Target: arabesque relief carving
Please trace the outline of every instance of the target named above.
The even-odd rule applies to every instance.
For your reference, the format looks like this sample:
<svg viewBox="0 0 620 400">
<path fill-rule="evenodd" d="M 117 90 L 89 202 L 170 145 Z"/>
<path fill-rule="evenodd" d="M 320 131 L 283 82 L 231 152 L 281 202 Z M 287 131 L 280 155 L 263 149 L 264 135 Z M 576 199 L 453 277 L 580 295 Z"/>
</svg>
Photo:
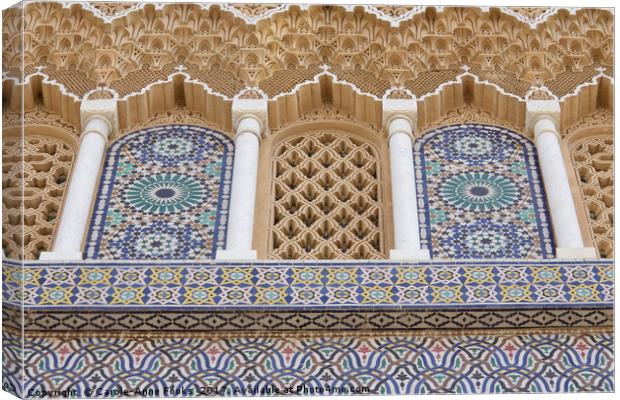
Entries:
<svg viewBox="0 0 620 400">
<path fill-rule="evenodd" d="M 196 125 L 210 128 L 216 130 L 221 130 L 221 128 L 207 120 L 204 116 L 185 107 L 179 106 L 165 112 L 156 113 L 152 118 L 142 123 L 139 123 L 131 127 L 131 129 L 126 129 L 119 132 L 118 137 L 124 136 L 126 134 L 133 131 L 155 126 L 159 126 L 177 124 Z M 118 138 L 114 136 L 110 138 L 114 140 Z M 225 133 L 231 133 L 223 131 Z"/>
<path fill-rule="evenodd" d="M 612 253 L 613 207 L 607 207 L 612 186 L 599 185 L 602 172 L 592 166 L 609 157 L 605 138 L 571 140 L 573 127 L 597 117 L 596 108 L 613 109 L 613 14 L 607 9 L 591 9 L 388 6 L 338 6 L 266 4 L 180 4 L 35 2 L 25 4 L 23 21 L 18 7 L 3 12 L 4 124 L 18 127 L 22 101 L 25 106 L 24 125 L 45 124 L 66 132 L 65 140 L 45 137 L 74 148 L 79 141 L 80 99 L 100 87 L 111 89 L 118 97 L 120 131 L 112 140 L 136 129 L 172 123 L 194 123 L 232 134 L 231 106 L 234 96 L 264 93 L 269 100 L 269 128 L 273 134 L 302 120 L 323 119 L 327 111 L 334 120 L 347 119 L 381 133 L 381 97 L 407 98 L 412 94 L 418 98 L 417 135 L 441 125 L 472 122 L 499 124 L 528 136 L 523 127 L 526 99 L 560 99 L 562 109 L 561 129 L 572 150 L 578 173 L 587 175 L 581 187 L 589 210 L 596 209 L 592 232 L 600 255 Z M 32 257 L 52 239 L 32 239 L 28 252 Z M 385 257 L 384 243 L 378 248 L 364 249 L 373 257 Z M 279 250 L 270 256 L 279 258 L 292 255 Z M 588 193 L 596 189 L 596 202 Z M 306 257 L 318 258 L 319 250 Z M 337 259 L 351 256 L 338 253 Z"/>
<path fill-rule="evenodd" d="M 528 136 L 524 133 L 522 128 L 507 121 L 500 120 L 491 114 L 480 109 L 471 104 L 467 103 L 464 106 L 450 112 L 440 120 L 424 126 L 421 128 L 420 133 L 416 136 L 422 136 L 429 131 L 444 126 L 461 124 L 476 123 L 494 125 L 500 125 L 513 131 Z"/>
</svg>

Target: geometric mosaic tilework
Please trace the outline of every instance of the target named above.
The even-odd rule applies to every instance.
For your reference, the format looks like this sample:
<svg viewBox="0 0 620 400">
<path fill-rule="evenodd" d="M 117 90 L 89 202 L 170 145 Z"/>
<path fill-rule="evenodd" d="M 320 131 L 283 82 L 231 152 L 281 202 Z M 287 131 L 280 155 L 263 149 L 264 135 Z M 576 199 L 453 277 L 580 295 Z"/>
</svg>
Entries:
<svg viewBox="0 0 620 400">
<path fill-rule="evenodd" d="M 268 337 L 184 335 L 180 334 L 152 337 L 134 336 L 80 337 L 43 335 L 39 337 L 26 336 L 23 354 L 25 361 L 25 394 L 37 395 L 37 391 L 66 390 L 73 397 L 88 397 L 114 389 L 128 392 L 125 396 L 175 396 L 191 397 L 203 394 L 240 395 L 260 394 L 262 390 L 269 394 L 292 387 L 294 391 L 324 390 L 323 394 L 361 393 L 376 394 L 487 393 L 525 392 L 531 393 L 601 391 L 608 392 L 614 391 L 613 334 L 607 331 L 592 332 L 566 331 L 529 334 L 419 335 L 410 333 L 371 335 L 327 334 L 305 337 L 286 336 Z M 3 352 L 20 352 L 21 340 L 5 331 Z M 6 387 L 19 385 L 13 374 L 4 373 L 3 378 Z M 15 370 L 15 360 L 8 358 L 3 366 L 6 372 Z"/>
<path fill-rule="evenodd" d="M 286 331 L 324 331 L 328 330 L 351 331 L 438 330 L 456 330 L 550 328 L 582 327 L 613 327 L 613 309 L 581 307 L 563 308 L 504 309 L 500 308 L 454 309 L 387 309 L 360 308 L 333 310 L 317 310 L 302 308 L 291 310 L 207 310 L 193 309 L 177 310 L 165 308 L 145 310 L 136 309 L 123 311 L 99 310 L 29 310 L 23 315 L 18 307 L 4 306 L 3 311 L 3 327 L 32 332 L 189 332 L 225 331 L 229 332 L 248 331 L 263 332 Z"/>
<path fill-rule="evenodd" d="M 467 124 L 442 127 L 431 131 L 414 143 L 414 163 L 416 168 L 420 226 L 423 247 L 430 249 L 433 258 L 459 259 L 541 259 L 554 257 L 553 239 L 550 227 L 545 195 L 540 177 L 535 145 L 522 136 L 507 129 L 488 125 Z"/>
<path fill-rule="evenodd" d="M 168 125 L 145 129 L 123 137 L 112 144 L 108 151 L 87 241 L 86 259 L 130 260 L 151 259 L 213 259 L 217 249 L 223 247 L 225 240 L 234 147 L 233 142 L 225 135 L 203 127 L 186 125 Z"/>
<path fill-rule="evenodd" d="M 430 262 L 417 264 L 340 262 L 336 263 L 325 262 L 305 263 L 266 261 L 250 264 L 239 262 L 224 263 L 205 260 L 192 262 L 88 262 L 60 264 L 32 262 L 23 265 L 6 261 L 3 270 L 3 294 L 5 303 L 29 308 L 66 309 L 78 308 L 101 309 L 118 309 L 134 307 L 268 309 L 293 308 L 332 309 L 357 307 L 390 308 L 414 307 L 427 308 L 450 306 L 463 309 L 479 307 L 567 307 L 582 306 L 613 307 L 613 262 L 599 259 L 595 262 L 529 261 L 488 261 Z"/>
<path fill-rule="evenodd" d="M 24 381 L 24 376 L 23 341 L 25 337 L 21 325 L 16 329 L 12 327 L 11 321 L 6 319 L 4 313 L 11 308 L 3 304 L 2 308 L 3 314 L 2 329 L 3 333 L 2 348 L 2 389 L 20 398 L 24 398 L 22 385 Z M 18 314 L 22 314 L 22 310 L 17 310 Z"/>
</svg>

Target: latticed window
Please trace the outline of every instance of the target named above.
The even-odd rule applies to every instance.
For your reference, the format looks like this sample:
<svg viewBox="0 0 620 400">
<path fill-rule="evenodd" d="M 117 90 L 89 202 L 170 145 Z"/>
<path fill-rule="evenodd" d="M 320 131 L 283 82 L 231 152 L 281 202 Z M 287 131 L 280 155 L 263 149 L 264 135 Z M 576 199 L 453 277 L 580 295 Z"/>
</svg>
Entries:
<svg viewBox="0 0 620 400">
<path fill-rule="evenodd" d="M 582 193 L 587 210 L 596 248 L 602 258 L 608 258 L 613 256 L 613 171 L 612 167 L 613 161 L 613 139 L 609 137 L 599 137 L 587 139 L 574 148 L 573 153 L 574 164 L 579 178 Z"/>
<path fill-rule="evenodd" d="M 271 212 L 269 248 L 268 257 L 274 259 L 385 259 L 384 222 L 380 159 L 377 148 L 363 138 L 340 131 L 321 131 L 307 133 L 284 140 L 274 147 L 272 166 Z"/>
<path fill-rule="evenodd" d="M 61 139 L 34 135 L 24 137 L 23 145 L 20 137 L 7 137 L 3 141 L 3 248 L 7 257 L 15 258 L 38 259 L 40 252 L 49 250 L 63 200 L 67 182 L 74 157 L 74 150 Z M 23 214 L 21 208 L 23 199 Z"/>
</svg>

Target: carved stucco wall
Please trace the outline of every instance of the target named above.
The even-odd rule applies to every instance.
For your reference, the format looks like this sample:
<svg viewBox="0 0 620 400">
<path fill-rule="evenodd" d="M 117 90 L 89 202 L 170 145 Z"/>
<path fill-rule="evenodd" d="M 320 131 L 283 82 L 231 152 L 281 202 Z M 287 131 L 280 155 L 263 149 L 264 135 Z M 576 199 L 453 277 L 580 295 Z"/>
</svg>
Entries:
<svg viewBox="0 0 620 400">
<path fill-rule="evenodd" d="M 454 77 L 465 64 L 482 78 L 493 82 L 514 94 L 524 96 L 531 86 L 544 84 L 561 96 L 596 75 L 596 68 L 610 69 L 612 65 L 612 13 L 601 9 L 554 9 L 541 19 L 520 9 L 465 7 L 408 7 L 411 12 L 395 22 L 393 7 L 353 6 L 285 5 L 273 12 L 273 6 L 193 4 L 136 4 L 130 7 L 81 3 L 69 5 L 51 2 L 38 2 L 25 5 L 29 21 L 26 30 L 25 65 L 29 74 L 38 66 L 67 86 L 70 92 L 80 96 L 100 84 L 107 84 L 122 96 L 136 92 L 150 83 L 169 75 L 177 65 L 183 64 L 189 75 L 207 83 L 218 92 L 232 97 L 244 86 L 259 86 L 271 96 L 287 91 L 286 87 L 312 78 L 315 65 L 330 64 L 335 74 L 352 80 L 365 91 L 380 96 L 392 86 L 406 86 L 419 96 Z M 16 16 L 8 10 L 5 20 L 5 51 L 10 51 L 16 40 L 19 24 L 10 19 Z M 4 69 L 10 76 L 18 76 L 16 59 L 7 59 Z M 279 81 L 281 86 L 269 86 Z"/>
<path fill-rule="evenodd" d="M 79 122 L 79 104 L 83 95 L 103 84 L 119 94 L 120 127 L 124 130 L 184 101 L 190 109 L 205 113 L 210 121 L 225 130 L 230 128 L 230 99 L 248 87 L 259 87 L 270 100 L 270 125 L 296 117 L 282 114 L 283 101 L 288 111 L 305 105 L 312 83 L 328 79 L 337 101 L 372 120 L 372 104 L 393 87 L 406 88 L 425 102 L 419 106 L 425 122 L 461 100 L 456 92 L 436 102 L 435 92 L 445 86 L 465 86 L 463 96 L 472 96 L 490 111 L 504 112 L 518 120 L 523 111 L 514 99 L 524 99 L 532 87 L 545 85 L 557 99 L 572 95 L 589 87 L 599 87 L 600 98 L 610 97 L 609 81 L 613 75 L 613 16 L 609 10 L 597 9 L 376 6 L 165 4 L 122 4 L 37 2 L 24 5 L 29 24 L 22 24 L 19 7 L 4 12 L 4 44 L 5 98 L 10 109 L 17 109 L 21 103 L 20 87 L 23 83 L 26 109 L 40 101 L 73 123 Z M 288 93 L 309 85 L 301 100 Z M 19 67 L 23 64 L 16 50 L 24 43 L 23 78 Z M 591 100 L 584 100 L 579 108 L 589 112 Z M 26 40 L 21 40 L 22 25 Z"/>
<path fill-rule="evenodd" d="M 327 97 L 316 110 L 300 115 L 299 120 L 279 127 L 261 140 L 253 243 L 259 258 L 285 258 L 292 254 L 302 259 L 331 258 L 335 259 L 386 258 L 393 245 L 393 231 L 391 201 L 391 192 L 387 138 L 370 123 L 358 120 L 354 115 L 336 107 Z M 307 254 L 301 245 L 304 240 L 304 234 L 288 239 L 281 229 L 273 225 L 276 209 L 286 212 L 283 219 L 298 225 L 314 245 Z M 282 199 L 274 203 L 276 185 L 281 186 L 290 172 L 303 178 L 301 184 L 294 190 L 284 187 Z M 318 212 L 318 222 L 307 228 L 300 219 L 305 208 Z M 301 151 L 306 138 L 316 144 L 316 151 L 309 156 Z M 301 166 L 306 164 L 316 166 L 313 178 L 302 177 Z M 298 209 L 288 214 L 285 204 L 293 197 L 301 202 Z M 292 167 L 282 159 L 293 155 L 301 157 L 299 167 Z M 309 202 L 302 195 L 307 186 L 318 195 Z M 339 226 L 338 216 L 349 222 L 346 227 Z M 321 233 L 327 227 L 330 238 L 323 238 Z M 343 240 L 339 249 L 334 244 L 340 236 Z M 324 187 L 319 184 L 321 176 L 327 178 Z M 274 251 L 274 237 L 279 243 L 279 250 Z M 365 207 L 356 212 L 357 202 Z M 359 178 L 358 185 L 360 189 L 355 188 L 355 177 Z M 361 161 L 358 156 L 364 156 L 368 163 Z M 290 255 L 285 251 L 287 247 L 293 249 Z M 318 160 L 322 154 L 325 166 Z M 324 248 L 330 254 L 321 254 Z M 357 236 L 353 231 L 358 228 Z M 342 199 L 338 198 L 339 191 Z"/>
<path fill-rule="evenodd" d="M 381 131 L 381 95 L 405 90 L 418 97 L 418 130 L 423 131 L 446 124 L 450 118 L 483 120 L 521 131 L 523 126 L 525 99 L 534 98 L 539 84 L 550 97 L 561 99 L 563 129 L 577 125 L 599 108 L 612 110 L 613 42 L 613 14 L 602 9 L 375 6 L 222 5 L 177 4 L 65 3 L 40 2 L 26 4 L 24 11 L 30 23 L 23 25 L 17 8 L 3 12 L 4 111 L 18 111 L 22 100 L 27 110 L 26 123 L 30 113 L 46 113 L 73 133 L 67 143 L 77 146 L 80 98 L 101 84 L 118 93 L 120 136 L 143 127 L 173 122 L 199 124 L 231 135 L 231 98 L 252 85 L 269 100 L 269 127 L 275 133 L 322 108 L 326 101 L 359 123 Z M 596 223 L 597 234 L 589 231 L 601 252 L 609 253 L 609 228 Z M 597 211 L 608 202 L 610 188 L 597 188 Z M 20 48 L 24 44 L 24 70 L 22 76 Z M 601 220 L 610 220 L 611 211 L 605 211 Z M 568 139 L 571 150 L 577 150 L 576 142 Z M 387 226 L 386 239 L 389 244 L 391 234 Z M 258 216 L 256 227 L 264 224 Z"/>
</svg>

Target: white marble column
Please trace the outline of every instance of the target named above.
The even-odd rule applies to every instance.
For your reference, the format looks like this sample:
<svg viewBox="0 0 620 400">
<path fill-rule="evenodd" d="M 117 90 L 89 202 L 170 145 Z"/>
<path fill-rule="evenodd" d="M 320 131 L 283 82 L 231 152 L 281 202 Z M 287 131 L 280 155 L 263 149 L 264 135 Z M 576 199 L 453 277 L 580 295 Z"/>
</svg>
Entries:
<svg viewBox="0 0 620 400">
<path fill-rule="evenodd" d="M 48 252 L 41 252 L 40 260 L 79 260 L 83 259 L 82 248 L 88 228 L 88 221 L 92 204 L 96 195 L 97 185 L 107 146 L 108 136 L 117 129 L 117 110 L 116 99 L 103 99 L 101 100 L 83 100 L 81 107 L 82 133 L 76 160 L 73 165 L 70 179 L 61 216 L 52 251 Z"/>
<path fill-rule="evenodd" d="M 528 100 L 527 105 L 526 125 L 534 134 L 541 171 L 551 217 L 556 246 L 556 258 L 571 259 L 596 258 L 596 250 L 591 247 L 584 247 L 584 244 L 563 156 L 560 144 L 559 124 L 560 116 L 560 107 L 559 102 L 552 100 Z"/>
<path fill-rule="evenodd" d="M 257 258 L 256 252 L 252 247 L 254 214 L 256 199 L 257 176 L 260 141 L 261 135 L 267 125 L 267 100 L 247 99 L 236 99 L 233 103 L 233 124 L 236 130 L 235 141 L 235 148 L 232 183 L 226 242 L 226 248 L 217 252 L 216 258 L 222 260 L 252 260 Z"/>
<path fill-rule="evenodd" d="M 416 188 L 416 179 L 413 160 L 413 131 L 416 123 L 417 109 L 415 100 L 385 99 L 383 103 L 383 120 L 389 136 L 389 148 L 391 172 L 393 219 L 395 248 L 390 251 L 390 259 L 415 260 L 426 260 L 430 259 L 429 249 L 421 249 Z"/>
</svg>

